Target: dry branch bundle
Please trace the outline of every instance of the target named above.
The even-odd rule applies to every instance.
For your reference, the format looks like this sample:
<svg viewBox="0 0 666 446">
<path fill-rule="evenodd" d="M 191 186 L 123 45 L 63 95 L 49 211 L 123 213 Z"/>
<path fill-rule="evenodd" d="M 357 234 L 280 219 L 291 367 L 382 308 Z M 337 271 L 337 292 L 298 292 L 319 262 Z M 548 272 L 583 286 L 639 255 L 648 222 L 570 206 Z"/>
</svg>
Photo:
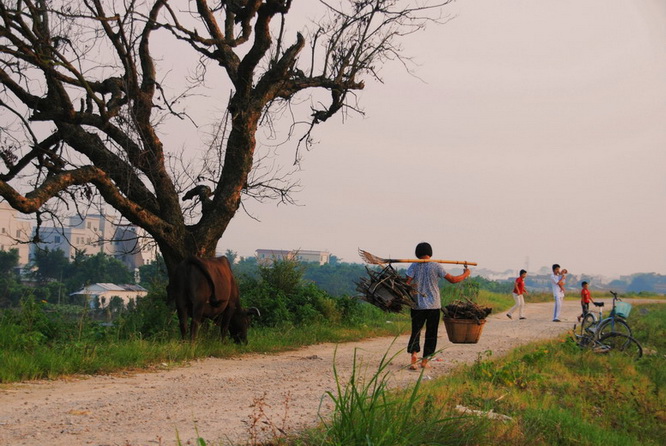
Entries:
<svg viewBox="0 0 666 446">
<path fill-rule="evenodd" d="M 477 321 L 485 319 L 492 311 L 492 307 L 481 306 L 467 299 L 468 300 L 457 300 L 443 307 L 442 310 L 444 317 L 455 319 L 472 319 Z"/>
<path fill-rule="evenodd" d="M 400 312 L 404 306 L 413 307 L 416 303 L 414 296 L 416 292 L 414 288 L 408 284 L 406 278 L 402 276 L 392 267 L 388 265 L 380 271 L 372 270 L 366 267 L 368 277 L 361 277 L 357 283 L 356 281 L 357 289 L 362 294 L 361 298 L 383 310 L 389 312 Z"/>
</svg>

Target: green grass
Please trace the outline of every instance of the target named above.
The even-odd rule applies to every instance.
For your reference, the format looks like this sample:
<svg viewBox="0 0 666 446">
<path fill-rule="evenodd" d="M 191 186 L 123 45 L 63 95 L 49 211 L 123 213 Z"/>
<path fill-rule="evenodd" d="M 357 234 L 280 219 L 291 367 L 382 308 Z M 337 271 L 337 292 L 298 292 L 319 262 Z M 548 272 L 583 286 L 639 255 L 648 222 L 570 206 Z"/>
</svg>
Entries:
<svg viewBox="0 0 666 446">
<path fill-rule="evenodd" d="M 436 381 L 427 392 L 440 406 L 451 408 L 458 404 L 477 410 L 492 411 L 512 417 L 510 422 L 491 422 L 487 432 L 471 444 L 555 445 L 662 445 L 666 436 L 666 305 L 639 306 L 629 320 L 638 338 L 650 354 L 638 361 L 631 361 L 625 358 L 582 351 L 566 337 L 551 341 L 525 346 L 498 360 L 483 354 L 474 364 L 459 367 L 453 374 Z"/>
<path fill-rule="evenodd" d="M 170 366 L 201 357 L 233 357 L 251 352 L 273 353 L 324 342 L 347 342 L 375 336 L 395 336 L 409 330 L 409 318 L 407 314 L 385 314 L 370 307 L 365 316 L 356 320 L 332 324 L 319 324 L 296 327 L 290 326 L 269 328 L 259 327 L 250 329 L 248 344 L 239 346 L 229 341 L 220 342 L 218 328 L 210 323 L 202 329 L 199 340 L 193 344 L 181 341 L 175 335 L 158 337 L 148 340 L 137 337 L 130 339 L 120 339 L 112 333 L 95 333 L 70 339 L 58 341 L 48 341 L 41 331 L 29 330 L 0 318 L 0 383 L 5 383 L 38 379 L 52 379 L 69 374 L 103 374 L 123 370 L 148 368 L 165 363 Z"/>
</svg>

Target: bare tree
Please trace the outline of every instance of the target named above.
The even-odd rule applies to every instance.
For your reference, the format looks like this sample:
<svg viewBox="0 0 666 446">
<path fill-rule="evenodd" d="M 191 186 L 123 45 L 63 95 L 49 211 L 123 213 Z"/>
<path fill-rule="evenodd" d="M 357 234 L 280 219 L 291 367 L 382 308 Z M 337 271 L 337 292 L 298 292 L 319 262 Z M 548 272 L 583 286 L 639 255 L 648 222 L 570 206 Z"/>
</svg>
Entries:
<svg viewBox="0 0 666 446">
<path fill-rule="evenodd" d="M 379 80 L 379 70 L 389 59 L 404 62 L 399 39 L 438 19 L 443 5 L 395 0 L 307 0 L 322 12 L 318 21 L 300 26 L 302 32 L 290 33 L 288 19 L 295 15 L 291 0 L 194 0 L 177 2 L 166 0 L 3 0 L 0 4 L 0 144 L 0 195 L 12 206 L 23 213 L 39 213 L 53 202 L 91 202 L 97 193 L 129 221 L 145 229 L 157 242 L 169 270 L 187 255 L 213 256 L 218 242 L 245 197 L 289 200 L 292 185 L 286 178 L 258 170 L 256 151 L 259 126 L 271 124 L 276 112 L 289 112 L 298 94 L 314 95 L 306 119 L 293 117 L 291 139 L 296 154 L 309 143 L 313 127 L 340 112 L 356 109 L 354 92 L 364 88 L 363 77 Z M 172 117 L 188 119 L 188 102 L 197 99 L 189 93 L 201 83 L 224 76 L 231 91 L 224 116 L 218 116 L 219 126 L 210 141 L 214 153 L 201 162 L 178 162 L 177 150 L 165 147 L 164 123 Z M 163 83 L 171 55 L 177 64 L 186 63 L 176 50 L 155 56 L 157 45 L 168 38 L 197 56 L 189 85 L 183 80 L 173 81 L 184 88 L 175 94 L 171 84 Z M 182 202 L 193 198 L 188 210 Z"/>
</svg>

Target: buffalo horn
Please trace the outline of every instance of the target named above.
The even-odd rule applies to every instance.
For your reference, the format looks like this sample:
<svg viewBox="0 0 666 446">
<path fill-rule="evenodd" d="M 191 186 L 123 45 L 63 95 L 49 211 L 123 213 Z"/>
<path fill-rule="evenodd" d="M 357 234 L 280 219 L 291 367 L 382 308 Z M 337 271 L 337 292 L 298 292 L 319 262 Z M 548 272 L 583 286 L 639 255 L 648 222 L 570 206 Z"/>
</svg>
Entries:
<svg viewBox="0 0 666 446">
<path fill-rule="evenodd" d="M 262 317 L 261 316 L 259 309 L 255 307 L 252 307 L 247 310 L 247 314 L 249 315 L 253 315 L 258 317 Z"/>
</svg>

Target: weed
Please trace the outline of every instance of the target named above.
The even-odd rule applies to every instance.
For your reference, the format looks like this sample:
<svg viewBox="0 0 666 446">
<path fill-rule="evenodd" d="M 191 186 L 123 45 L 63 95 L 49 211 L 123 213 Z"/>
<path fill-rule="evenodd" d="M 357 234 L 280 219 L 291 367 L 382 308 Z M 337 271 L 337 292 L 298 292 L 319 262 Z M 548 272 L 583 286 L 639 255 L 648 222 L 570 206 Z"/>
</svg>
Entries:
<svg viewBox="0 0 666 446">
<path fill-rule="evenodd" d="M 430 395 L 423 396 L 421 389 L 421 376 L 413 387 L 403 392 L 393 393 L 388 390 L 389 373 L 386 368 L 394 357 L 383 356 L 375 372 L 368 378 L 362 372 L 363 368 L 354 354 L 352 374 L 347 381 L 343 381 L 334 363 L 336 390 L 327 393 L 328 397 L 334 404 L 334 410 L 331 416 L 322 416 L 322 426 L 316 444 L 327 445 L 389 445 L 394 446 L 424 444 L 466 444 L 478 429 L 480 422 L 459 416 L 448 416 Z M 467 428 L 461 432 L 462 425 Z M 306 439 L 305 444 L 311 444 Z"/>
</svg>

